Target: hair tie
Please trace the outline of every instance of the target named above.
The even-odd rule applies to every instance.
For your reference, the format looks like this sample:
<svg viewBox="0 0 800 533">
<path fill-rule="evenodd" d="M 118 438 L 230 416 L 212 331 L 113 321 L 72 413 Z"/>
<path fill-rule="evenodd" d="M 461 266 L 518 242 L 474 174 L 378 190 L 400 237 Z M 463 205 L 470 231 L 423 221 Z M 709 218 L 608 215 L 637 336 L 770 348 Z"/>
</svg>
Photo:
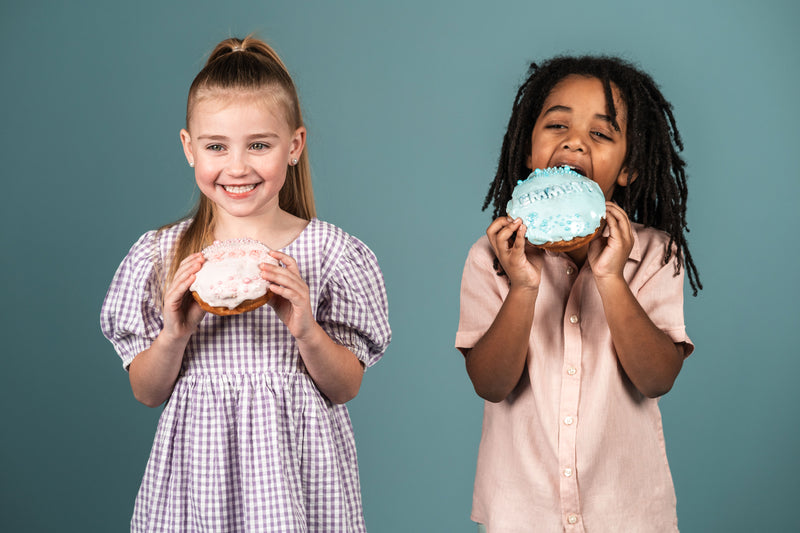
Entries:
<svg viewBox="0 0 800 533">
<path fill-rule="evenodd" d="M 238 44 L 232 47 L 232 52 L 244 51 L 244 49 L 241 44 Z"/>
</svg>

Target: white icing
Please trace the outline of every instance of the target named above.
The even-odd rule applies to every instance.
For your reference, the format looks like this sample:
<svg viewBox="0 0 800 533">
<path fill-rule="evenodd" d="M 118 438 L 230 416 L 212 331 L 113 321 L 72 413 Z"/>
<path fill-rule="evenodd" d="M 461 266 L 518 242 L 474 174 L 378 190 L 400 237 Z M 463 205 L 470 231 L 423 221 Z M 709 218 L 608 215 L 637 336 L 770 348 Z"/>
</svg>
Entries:
<svg viewBox="0 0 800 533">
<path fill-rule="evenodd" d="M 233 309 L 246 300 L 258 298 L 266 294 L 270 283 L 260 277 L 259 263 L 279 264 L 269 253 L 270 249 L 258 241 L 251 239 L 235 239 L 224 241 L 217 241 L 202 251 L 205 261 L 190 289 L 198 294 L 202 300 L 211 306 Z"/>
<path fill-rule="evenodd" d="M 526 180 L 519 180 L 512 193 L 512 198 L 507 205 L 507 212 L 510 217 L 522 219 L 527 228 L 526 237 L 532 244 L 540 245 L 548 242 L 567 241 L 592 234 L 598 228 L 605 213 L 605 198 L 601 189 L 597 183 L 575 172 L 568 167 L 535 169 Z"/>
</svg>

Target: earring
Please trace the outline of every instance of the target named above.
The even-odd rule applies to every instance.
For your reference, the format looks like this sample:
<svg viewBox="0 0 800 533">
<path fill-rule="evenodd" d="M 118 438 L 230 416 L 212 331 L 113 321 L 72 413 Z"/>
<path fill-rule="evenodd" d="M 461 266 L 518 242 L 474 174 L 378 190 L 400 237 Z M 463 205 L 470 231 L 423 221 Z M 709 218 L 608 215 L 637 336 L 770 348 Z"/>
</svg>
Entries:
<svg viewBox="0 0 800 533">
<path fill-rule="evenodd" d="M 189 164 L 190 167 L 193 168 L 194 168 L 195 165 L 193 161 L 190 161 Z"/>
<path fill-rule="evenodd" d="M 291 160 L 291 164 L 292 166 L 297 165 L 298 161 L 298 159 L 294 158 Z"/>
</svg>

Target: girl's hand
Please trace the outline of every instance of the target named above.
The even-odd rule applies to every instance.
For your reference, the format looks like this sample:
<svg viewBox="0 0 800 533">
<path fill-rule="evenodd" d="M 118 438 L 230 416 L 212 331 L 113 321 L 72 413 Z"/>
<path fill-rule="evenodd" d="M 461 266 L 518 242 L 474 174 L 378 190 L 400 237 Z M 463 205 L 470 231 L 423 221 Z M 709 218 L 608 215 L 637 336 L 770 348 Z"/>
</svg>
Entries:
<svg viewBox="0 0 800 533">
<path fill-rule="evenodd" d="M 541 277 L 542 260 L 541 252 L 537 250 L 530 255 L 526 254 L 526 242 L 525 234 L 527 230 L 520 217 L 515 220 L 505 216 L 501 216 L 493 221 L 487 229 L 486 233 L 493 250 L 508 278 L 511 287 L 525 287 L 538 289 Z M 509 241 L 514 235 L 514 243 Z"/>
<path fill-rule="evenodd" d="M 308 286 L 301 276 L 296 261 L 289 255 L 273 250 L 270 255 L 285 265 L 285 267 L 263 263 L 259 265 L 262 271 L 261 276 L 271 284 L 269 288 L 274 294 L 267 303 L 276 311 L 277 316 L 287 325 L 290 332 L 296 339 L 301 340 L 307 335 L 311 333 L 317 324 L 312 312 Z"/>
<path fill-rule="evenodd" d="M 273 293 L 268 303 L 275 311 L 280 320 L 284 322 L 297 342 L 297 346 L 308 373 L 319 389 L 332 402 L 338 404 L 344 403 L 357 396 L 363 376 L 364 367 L 355 354 L 348 348 L 335 342 L 316 321 L 311 308 L 309 287 L 301 276 L 296 261 L 290 256 L 278 251 L 271 251 L 270 255 L 281 262 L 285 267 L 263 263 L 260 265 L 262 278 L 272 283 L 269 288 Z"/>
<path fill-rule="evenodd" d="M 609 237 L 599 236 L 590 243 L 588 250 L 588 260 L 592 268 L 593 275 L 597 281 L 612 278 L 623 279 L 623 269 L 633 247 L 633 234 L 630 221 L 626 213 L 616 204 L 612 202 L 606 202 L 606 223 L 609 229 Z"/>
<path fill-rule="evenodd" d="M 163 313 L 164 317 L 164 326 L 162 331 L 176 339 L 189 338 L 196 330 L 205 315 L 205 313 L 189 292 L 189 288 L 194 281 L 196 273 L 200 270 L 205 260 L 201 253 L 195 253 L 185 258 L 180 264 L 172 281 L 165 292 Z"/>
</svg>

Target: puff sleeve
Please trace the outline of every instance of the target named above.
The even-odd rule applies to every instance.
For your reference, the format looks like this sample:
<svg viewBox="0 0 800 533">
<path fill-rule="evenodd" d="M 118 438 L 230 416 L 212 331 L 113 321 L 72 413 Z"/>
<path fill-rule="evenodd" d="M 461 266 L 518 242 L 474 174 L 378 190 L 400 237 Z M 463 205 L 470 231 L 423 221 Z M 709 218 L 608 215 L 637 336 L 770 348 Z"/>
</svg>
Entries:
<svg viewBox="0 0 800 533">
<path fill-rule="evenodd" d="M 112 344 L 122 360 L 123 367 L 127 370 L 134 357 L 149 347 L 164 326 L 159 301 L 161 286 L 159 273 L 162 265 L 155 230 L 143 235 L 132 247 L 116 271 L 101 308 L 101 329 L 104 335 Z"/>
<path fill-rule="evenodd" d="M 330 275 L 324 284 L 317 312 L 317 319 L 321 326 L 334 341 L 350 349 L 366 367 L 370 367 L 380 359 L 391 339 L 391 331 L 388 320 L 388 305 L 383 276 L 373 252 L 363 243 L 355 237 L 349 236 L 332 268 Z"/>
</svg>

